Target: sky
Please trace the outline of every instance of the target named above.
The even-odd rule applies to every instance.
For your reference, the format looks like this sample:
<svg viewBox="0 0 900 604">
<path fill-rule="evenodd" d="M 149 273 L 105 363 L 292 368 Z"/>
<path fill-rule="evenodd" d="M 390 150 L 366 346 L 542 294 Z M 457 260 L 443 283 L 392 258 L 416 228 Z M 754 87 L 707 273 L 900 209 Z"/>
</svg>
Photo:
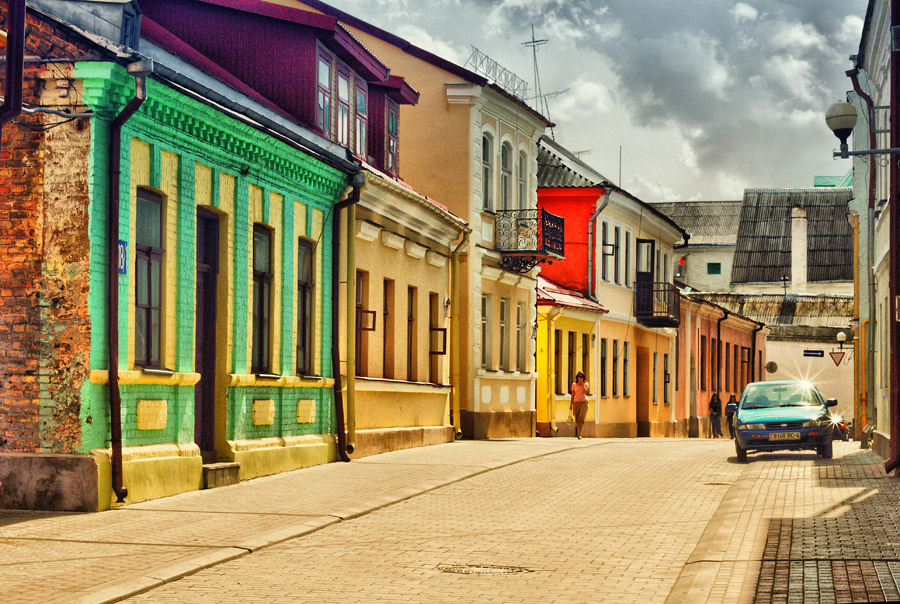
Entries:
<svg viewBox="0 0 900 604">
<path fill-rule="evenodd" d="M 741 199 L 745 188 L 810 187 L 816 175 L 844 175 L 850 168 L 850 160 L 832 160 L 837 140 L 824 124 L 824 112 L 831 103 L 844 99 L 852 84 L 844 72 L 852 67 L 849 56 L 857 53 L 867 0 L 494 0 L 332 0 L 328 3 L 460 65 L 465 65 L 475 47 L 529 83 L 529 96 L 535 95 L 533 52 L 522 43 L 530 41 L 532 24 L 536 38 L 549 40 L 538 48 L 537 61 L 542 92 L 546 95 L 555 139 L 609 179 L 645 201 L 714 200 Z"/>
</svg>

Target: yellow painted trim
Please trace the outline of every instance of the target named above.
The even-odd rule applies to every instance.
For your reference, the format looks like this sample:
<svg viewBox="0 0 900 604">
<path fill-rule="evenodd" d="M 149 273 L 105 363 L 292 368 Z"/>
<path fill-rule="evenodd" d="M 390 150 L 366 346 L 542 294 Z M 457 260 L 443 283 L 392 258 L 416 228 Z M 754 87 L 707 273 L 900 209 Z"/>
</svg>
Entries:
<svg viewBox="0 0 900 604">
<path fill-rule="evenodd" d="M 294 240 L 301 238 L 307 238 L 306 222 L 306 206 L 297 200 L 293 200 L 293 208 Z M 296 300 L 292 307 L 292 312 L 290 330 L 292 342 L 297 342 L 298 307 Z M 296 351 L 296 345 L 291 347 L 291 358 L 290 367 L 296 368 L 297 364 Z M 294 273 L 296 278 L 298 268 L 296 264 L 297 259 L 296 250 L 294 246 L 294 255 L 295 269 Z M 316 371 L 317 363 L 314 356 L 312 367 Z M 310 338 L 315 343 L 315 330 Z M 318 250 L 314 247 L 313 254 L 318 256 Z M 314 297 L 316 294 L 316 284 L 314 281 Z M 313 264 L 315 271 L 315 257 L 314 255 Z M 318 347 L 313 346 L 314 354 Z M 316 323 L 315 318 L 312 323 Z"/>
<path fill-rule="evenodd" d="M 284 199 L 280 194 L 269 192 L 269 225 L 274 228 L 273 239 L 273 273 L 270 304 L 271 333 L 270 344 L 271 348 L 270 365 L 273 371 L 280 372 L 281 366 L 281 353 L 282 315 L 281 311 L 283 274 L 282 269 L 282 256 L 284 248 L 290 249 L 294 246 L 285 243 L 284 236 L 282 208 Z"/>
<path fill-rule="evenodd" d="M 139 399 L 137 402 L 137 426 L 138 430 L 158 430 L 165 429 L 167 425 L 167 417 L 168 407 L 166 399 Z"/>
<path fill-rule="evenodd" d="M 130 170 L 131 180 L 129 184 L 129 203 L 132 208 L 136 208 L 137 186 L 149 184 L 150 180 L 150 144 L 133 137 L 130 144 Z M 134 367 L 135 349 L 134 351 L 135 313 L 130 311 L 127 315 L 127 367 Z M 134 309 L 135 303 L 134 270 L 128 272 L 128 309 Z M 134 212 L 130 212 L 129 231 L 129 241 L 133 243 L 136 239 L 136 223 Z M 128 246 L 128 267 L 136 267 L 136 252 L 134 244 Z"/>
<path fill-rule="evenodd" d="M 234 244 L 236 231 L 234 214 L 235 192 L 235 177 L 225 173 L 220 173 L 220 184 L 219 191 L 220 195 L 219 206 L 220 210 L 228 216 L 227 224 L 226 243 L 224 254 L 219 254 L 225 261 L 220 274 L 224 277 L 223 281 L 227 292 L 224 311 L 229 319 L 225 328 L 226 334 L 225 359 L 225 367 L 229 370 L 233 368 L 233 320 L 231 319 L 234 315 L 234 274 L 235 270 L 234 253 Z M 221 394 L 217 392 L 217 397 Z"/>
<path fill-rule="evenodd" d="M 282 376 L 277 379 L 259 379 L 256 374 L 230 374 L 226 376 L 227 386 L 252 386 L 275 387 L 293 387 L 316 388 L 332 388 L 334 385 L 334 378 L 308 379 L 298 376 Z"/>
<path fill-rule="evenodd" d="M 404 393 L 427 394 L 446 394 L 451 392 L 451 385 L 437 385 L 426 383 L 415 383 L 398 381 L 382 380 L 372 380 L 357 378 L 356 383 L 356 392 L 389 392 Z"/>
<path fill-rule="evenodd" d="M 297 424 L 310 423 L 314 423 L 316 419 L 316 401 L 311 399 L 299 399 L 297 405 Z"/>
<path fill-rule="evenodd" d="M 274 425 L 275 407 L 275 401 L 271 399 L 255 399 L 252 404 L 252 410 L 251 414 L 253 423 L 256 426 L 264 425 L 269 426 Z"/>
<path fill-rule="evenodd" d="M 296 469 L 328 463 L 337 459 L 337 447 L 335 435 L 304 435 L 283 438 L 277 437 L 260 439 L 228 441 L 234 460 L 240 463 L 240 479 L 242 480 L 279 473 Z"/>
<path fill-rule="evenodd" d="M 200 373 L 174 373 L 170 376 L 145 374 L 139 369 L 133 370 L 119 371 L 119 383 L 127 385 L 158 385 L 185 386 L 194 385 L 200 381 Z M 108 370 L 90 370 L 90 382 L 93 384 L 104 384 L 108 383 Z"/>
<path fill-rule="evenodd" d="M 164 317 L 161 333 L 161 357 L 163 366 L 171 368 L 176 366 L 176 346 L 177 300 L 178 282 L 177 273 L 178 243 L 178 220 L 177 211 L 179 200 L 179 155 L 166 151 L 160 151 L 160 188 L 165 197 L 164 213 L 165 217 L 165 244 L 163 290 Z"/>
<path fill-rule="evenodd" d="M 313 259 L 315 272 L 314 283 L 314 316 L 311 322 L 311 339 L 313 351 L 313 368 L 319 373 L 323 373 L 321 348 L 319 344 L 321 335 L 316 328 L 322 324 L 323 289 L 323 255 L 320 249 L 316 246 Z M 318 209 L 312 209 L 312 223 L 308 236 L 315 241 L 321 242 L 324 222 L 324 213 Z M 339 258 L 334 258 L 332 262 L 339 262 Z M 332 302 L 337 304 L 337 299 Z"/>
<path fill-rule="evenodd" d="M 212 168 L 195 161 L 195 182 L 194 195 L 195 205 L 202 206 L 206 206 L 211 205 L 212 185 Z"/>
</svg>

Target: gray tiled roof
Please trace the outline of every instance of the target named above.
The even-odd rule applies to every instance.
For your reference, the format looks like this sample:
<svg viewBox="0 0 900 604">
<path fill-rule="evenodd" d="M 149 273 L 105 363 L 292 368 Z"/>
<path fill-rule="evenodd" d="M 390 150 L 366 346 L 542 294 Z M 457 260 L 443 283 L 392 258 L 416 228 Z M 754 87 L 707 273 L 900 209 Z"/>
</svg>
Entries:
<svg viewBox="0 0 900 604">
<path fill-rule="evenodd" d="M 793 207 L 804 207 L 807 212 L 807 278 L 808 282 L 848 281 L 853 279 L 852 264 L 852 231 L 846 216 L 849 210 L 848 202 L 852 197 L 852 188 L 810 188 L 806 189 L 747 189 L 744 194 L 731 281 L 735 283 L 768 282 L 780 282 L 784 276 L 791 277 L 791 211 Z"/>
<path fill-rule="evenodd" d="M 701 299 L 770 326 L 787 325 L 795 325 L 826 327 L 843 327 L 849 325 L 849 321 L 853 314 L 853 296 L 839 296 L 780 294 L 697 293 L 691 293 L 690 297 Z"/>
<path fill-rule="evenodd" d="M 732 201 L 689 201 L 667 202 L 651 202 L 652 206 L 667 216 L 680 226 L 690 235 L 689 245 L 713 246 L 717 245 L 732 246 L 736 244 L 740 220 L 742 200 Z"/>
<path fill-rule="evenodd" d="M 542 136 L 538 144 L 538 187 L 583 188 L 596 187 L 608 182 L 607 178 L 583 162 L 576 156 L 548 137 Z"/>
</svg>

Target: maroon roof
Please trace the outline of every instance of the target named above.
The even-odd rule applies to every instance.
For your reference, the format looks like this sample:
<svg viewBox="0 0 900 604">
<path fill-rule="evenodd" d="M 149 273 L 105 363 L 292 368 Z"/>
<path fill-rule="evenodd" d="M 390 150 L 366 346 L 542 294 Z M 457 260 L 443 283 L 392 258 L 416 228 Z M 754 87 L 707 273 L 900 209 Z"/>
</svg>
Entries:
<svg viewBox="0 0 900 604">
<path fill-rule="evenodd" d="M 370 82 L 369 86 L 377 86 L 384 89 L 386 96 L 401 104 L 407 104 L 414 105 L 418 103 L 419 93 L 401 77 L 392 75 L 385 82 Z"/>
</svg>

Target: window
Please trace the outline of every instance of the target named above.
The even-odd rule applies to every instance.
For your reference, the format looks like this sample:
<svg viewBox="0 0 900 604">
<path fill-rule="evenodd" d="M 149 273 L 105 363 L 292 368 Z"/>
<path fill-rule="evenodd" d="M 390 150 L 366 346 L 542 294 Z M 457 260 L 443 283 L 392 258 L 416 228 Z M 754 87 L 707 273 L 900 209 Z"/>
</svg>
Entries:
<svg viewBox="0 0 900 604">
<path fill-rule="evenodd" d="M 524 302 L 518 302 L 517 307 L 517 325 L 516 330 L 517 351 L 516 370 L 519 372 L 527 372 L 527 327 L 528 313 Z"/>
<path fill-rule="evenodd" d="M 620 249 L 621 230 L 619 226 L 615 226 L 614 229 L 614 241 L 613 262 L 614 282 L 617 284 L 621 284 Z"/>
<path fill-rule="evenodd" d="M 718 391 L 718 369 L 717 365 L 718 349 L 718 343 L 715 338 L 711 338 L 710 353 L 710 389 L 713 391 Z"/>
<path fill-rule="evenodd" d="M 355 375 L 364 376 L 368 375 L 368 332 L 374 331 L 375 316 L 374 312 L 368 310 L 368 272 L 357 270 L 356 275 L 355 299 L 356 312 L 355 355 Z"/>
<path fill-rule="evenodd" d="M 562 369 L 561 365 L 562 361 L 562 330 L 554 329 L 554 352 L 553 350 L 554 363 L 553 371 L 555 378 L 555 392 L 559 395 L 565 394 L 562 382 Z"/>
<path fill-rule="evenodd" d="M 355 91 L 355 147 L 354 147 L 356 155 L 365 159 L 367 156 L 367 91 L 362 85 L 357 84 Z"/>
<path fill-rule="evenodd" d="M 731 350 L 731 346 L 730 342 L 725 344 L 724 365 L 724 390 L 727 392 L 731 391 L 730 366 Z"/>
<path fill-rule="evenodd" d="M 669 283 L 669 255 L 664 253 L 663 258 L 663 283 Z"/>
<path fill-rule="evenodd" d="M 390 279 L 384 279 L 383 285 L 383 377 L 389 379 L 394 379 L 394 281 Z"/>
<path fill-rule="evenodd" d="M 680 330 L 676 331 L 675 338 L 675 387 L 676 391 L 680 390 Z"/>
<path fill-rule="evenodd" d="M 626 397 L 630 396 L 629 367 L 629 349 L 630 345 L 629 342 L 623 342 L 623 396 Z"/>
<path fill-rule="evenodd" d="M 527 162 L 525 154 L 521 153 L 519 156 L 518 167 L 518 205 L 519 209 L 526 209 L 528 206 L 528 193 L 526 185 L 527 181 L 527 175 L 526 168 Z"/>
<path fill-rule="evenodd" d="M 652 404 L 658 404 L 658 388 L 659 384 L 658 361 L 659 352 L 653 352 L 653 373 Z"/>
<path fill-rule="evenodd" d="M 740 367 L 740 351 L 739 347 L 736 343 L 733 348 L 734 361 L 733 362 L 733 385 L 735 391 L 741 390 L 739 375 Z"/>
<path fill-rule="evenodd" d="M 482 140 L 482 194 L 483 210 L 488 211 L 493 211 L 492 186 L 493 173 L 492 166 L 492 141 L 487 135 L 483 135 Z"/>
<path fill-rule="evenodd" d="M 601 338 L 600 357 L 600 394 L 603 398 L 607 396 L 607 338 Z"/>
<path fill-rule="evenodd" d="M 618 377 L 619 365 L 619 341 L 614 339 L 612 347 L 612 397 L 619 397 Z"/>
<path fill-rule="evenodd" d="M 312 373 L 311 361 L 312 355 L 313 269 L 313 246 L 311 242 L 301 238 L 298 242 L 297 287 L 298 300 L 297 305 L 297 317 L 296 370 L 299 375 L 308 375 Z"/>
<path fill-rule="evenodd" d="M 481 306 L 481 369 L 489 369 L 491 364 L 490 311 L 491 311 L 490 304 L 491 300 L 489 294 L 483 294 Z"/>
<path fill-rule="evenodd" d="M 510 209 L 511 205 L 512 185 L 512 151 L 509 144 L 504 143 L 501 147 L 501 187 L 500 191 L 501 195 L 501 209 L 504 210 Z"/>
<path fill-rule="evenodd" d="M 588 334 L 582 334 L 581 351 L 581 369 L 585 376 L 585 382 L 589 382 L 590 372 L 590 363 L 589 359 L 590 355 L 589 336 Z"/>
<path fill-rule="evenodd" d="M 608 237 L 608 223 L 604 221 L 601 226 L 601 252 L 600 256 L 601 268 L 601 277 L 603 281 L 609 281 L 607 257 L 606 252 L 609 238 Z"/>
<path fill-rule="evenodd" d="M 160 357 L 162 322 L 161 303 L 162 263 L 164 252 L 162 245 L 163 217 L 163 201 L 161 196 L 143 189 L 138 189 L 137 198 L 136 227 L 136 240 L 135 244 L 136 260 L 135 280 L 136 284 L 135 309 L 135 365 L 147 367 L 160 367 Z"/>
<path fill-rule="evenodd" d="M 251 369 L 253 373 L 270 373 L 270 313 L 272 272 L 271 261 L 271 244 L 272 236 L 270 231 L 262 225 L 254 225 L 253 236 L 253 255 L 252 259 L 253 271 L 252 330 L 252 349 Z"/>
<path fill-rule="evenodd" d="M 408 286 L 407 307 L 408 311 L 407 316 L 407 381 L 413 382 L 417 380 L 417 340 L 416 336 L 417 324 L 416 308 L 417 300 L 417 288 Z"/>
<path fill-rule="evenodd" d="M 631 263 L 631 246 L 632 236 L 631 232 L 626 232 L 624 259 L 624 266 L 625 284 L 628 288 L 632 286 Z"/>
<path fill-rule="evenodd" d="M 716 263 L 710 262 L 707 265 L 707 274 L 712 275 L 721 275 L 721 263 L 715 262 Z"/>
<path fill-rule="evenodd" d="M 670 404 L 669 389 L 670 380 L 669 367 L 669 355 L 664 353 L 663 358 L 663 401 L 666 405 Z"/>
<path fill-rule="evenodd" d="M 430 291 L 429 296 L 429 382 L 435 384 L 440 384 L 440 356 L 446 353 L 446 331 L 439 326 L 439 301 L 438 294 Z"/>
<path fill-rule="evenodd" d="M 350 113 L 350 83 L 349 74 L 343 72 L 339 69 L 337 77 L 337 142 L 344 147 L 349 147 Z"/>
<path fill-rule="evenodd" d="M 567 384 L 571 384 L 575 382 L 576 366 L 575 360 L 576 358 L 576 340 L 575 333 L 569 330 L 568 334 L 567 367 L 568 377 Z"/>
<path fill-rule="evenodd" d="M 500 298 L 500 369 L 504 371 L 509 371 L 509 342 L 510 338 L 509 327 L 509 298 Z"/>
<path fill-rule="evenodd" d="M 706 375 L 707 371 L 706 358 L 706 336 L 701 336 L 700 341 L 700 381 L 699 388 L 702 392 L 706 390 Z"/>
<path fill-rule="evenodd" d="M 332 61 L 330 55 L 320 52 L 318 59 L 317 76 L 317 94 L 316 123 L 319 129 L 328 137 L 331 133 L 330 123 L 331 117 L 332 87 L 331 80 L 331 67 Z"/>
<path fill-rule="evenodd" d="M 387 127 L 387 164 L 386 168 L 389 173 L 396 175 L 399 173 L 399 105 L 388 98 L 387 103 L 388 122 Z"/>
</svg>

